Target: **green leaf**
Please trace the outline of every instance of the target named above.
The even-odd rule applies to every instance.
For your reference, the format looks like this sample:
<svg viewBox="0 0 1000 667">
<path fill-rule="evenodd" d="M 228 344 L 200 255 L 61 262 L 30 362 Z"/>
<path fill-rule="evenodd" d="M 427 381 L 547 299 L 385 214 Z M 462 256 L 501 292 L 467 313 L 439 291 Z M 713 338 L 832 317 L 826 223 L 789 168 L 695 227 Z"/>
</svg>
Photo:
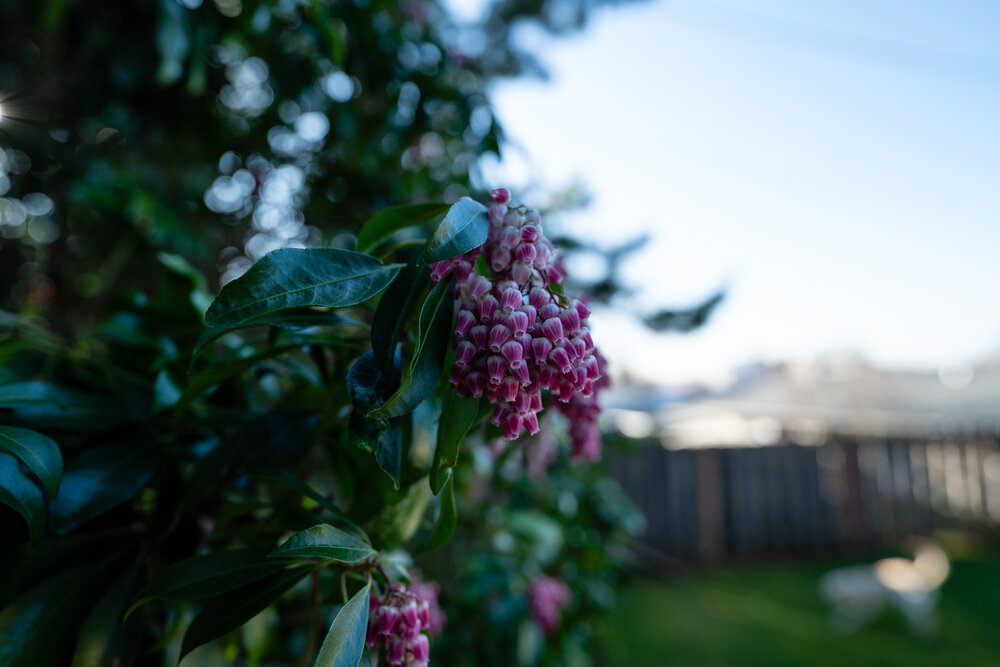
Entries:
<svg viewBox="0 0 1000 667">
<path fill-rule="evenodd" d="M 489 223 L 486 213 L 487 208 L 474 200 L 466 198 L 458 201 L 449 209 L 445 217 L 427 242 L 417 264 L 423 265 L 447 259 L 467 252 L 484 244 L 488 237 Z"/>
<path fill-rule="evenodd" d="M 301 331 L 307 329 L 319 327 L 355 327 L 359 328 L 369 326 L 363 321 L 329 310 L 318 310 L 311 308 L 298 308 L 273 313 L 234 325 L 208 328 L 198 339 L 192 352 L 192 363 L 205 346 L 223 335 L 245 328 L 259 326 L 270 326 L 289 331 Z"/>
<path fill-rule="evenodd" d="M 297 476 L 286 470 L 281 469 L 271 472 L 254 476 L 261 479 L 276 481 L 315 501 L 345 524 L 357 532 L 361 532 L 360 527 L 355 523 L 338 507 L 325 496 L 307 484 Z"/>
<path fill-rule="evenodd" d="M 431 496 L 429 489 L 423 478 L 409 486 L 404 493 L 396 494 L 399 498 L 394 504 L 386 506 L 369 524 L 369 532 L 375 545 L 384 551 L 399 547 L 409 540 L 418 530 Z"/>
<path fill-rule="evenodd" d="M 297 345 L 287 345 L 272 348 L 250 357 L 234 359 L 216 367 L 210 368 L 196 375 L 190 382 L 176 402 L 175 409 L 175 416 L 179 417 L 193 401 L 213 387 L 228 379 L 247 371 L 260 362 L 286 352 L 301 347 Z"/>
<path fill-rule="evenodd" d="M 401 270 L 399 277 L 386 291 L 381 298 L 372 322 L 371 331 L 372 350 L 383 376 L 395 380 L 399 376 L 393 374 L 393 363 L 397 344 L 410 316 L 430 282 L 430 273 L 428 267 L 419 267 L 411 263 Z"/>
<path fill-rule="evenodd" d="M 45 527 L 46 517 L 45 499 L 42 490 L 36 483 L 21 472 L 17 459 L 7 454 L 0 454 L 0 502 L 9 506 L 19 513 L 27 523 L 31 539 L 35 540 L 40 537 Z"/>
<path fill-rule="evenodd" d="M 0 407 L 14 407 L 14 417 L 20 424 L 41 429 L 105 430 L 120 424 L 131 416 L 120 403 L 103 396 L 45 382 L 19 382 L 0 386 Z"/>
<path fill-rule="evenodd" d="M 400 416 L 411 411 L 431 394 L 441 375 L 443 363 L 451 336 L 454 300 L 452 279 L 440 283 L 431 291 L 424 303 L 420 313 L 417 344 L 399 388 L 384 404 L 366 415 L 374 420 Z"/>
<path fill-rule="evenodd" d="M 204 554 L 175 562 L 140 591 L 126 613 L 126 617 L 139 607 L 154 599 L 174 601 L 194 600 L 217 596 L 268 576 L 274 575 L 286 568 L 287 564 L 268 560 L 263 552 L 250 549 L 236 549 Z"/>
<path fill-rule="evenodd" d="M 345 563 L 361 563 L 377 555 L 370 545 L 360 539 L 353 534 L 327 524 L 319 524 L 296 534 L 283 543 L 279 548 L 268 555 L 272 558 L 315 558 Z"/>
<path fill-rule="evenodd" d="M 0 452 L 10 453 L 18 458 L 39 478 L 51 497 L 55 497 L 58 491 L 62 474 L 63 463 L 59 447 L 53 439 L 31 430 L 9 426 L 0 426 Z"/>
<path fill-rule="evenodd" d="M 78 625 L 91 604 L 93 595 L 102 586 L 101 577 L 95 576 L 96 568 L 88 567 L 64 572 L 23 594 L 0 613 L 0 667 L 47 667 L 58 664 L 65 653 L 72 645 L 71 639 L 77 631 Z"/>
<path fill-rule="evenodd" d="M 428 553 L 441 547 L 449 540 L 457 525 L 457 512 L 454 494 L 454 478 L 450 476 L 444 487 L 444 491 L 441 497 L 439 518 L 432 533 L 418 551 L 418 555 Z"/>
<path fill-rule="evenodd" d="M 157 375 L 155 380 L 153 394 L 153 412 L 157 413 L 170 407 L 175 405 L 182 396 L 182 392 L 172 378 L 166 369 L 161 369 Z"/>
<path fill-rule="evenodd" d="M 393 488 L 399 490 L 402 472 L 403 443 L 402 428 L 399 419 L 392 419 L 386 428 L 378 432 L 375 441 L 375 453 L 377 462 L 380 468 L 389 476 L 393 483 Z"/>
<path fill-rule="evenodd" d="M 450 477 L 451 471 L 457 464 L 460 444 L 477 420 L 480 407 L 480 400 L 473 397 L 460 397 L 453 387 L 448 389 L 439 420 L 435 453 L 430 474 L 430 484 L 433 494 L 438 494 Z"/>
<path fill-rule="evenodd" d="M 347 373 L 346 382 L 351 401 L 354 407 L 349 424 L 349 436 L 354 443 L 366 451 L 374 451 L 379 465 L 393 481 L 394 488 L 399 489 L 402 463 L 402 432 L 399 420 L 391 420 L 375 415 L 373 419 L 368 419 L 372 412 L 382 404 L 381 392 L 386 384 L 376 362 L 372 351 L 368 351 L 356 360 Z"/>
<path fill-rule="evenodd" d="M 138 565 L 138 561 L 124 576 L 120 577 L 87 616 L 80 628 L 71 667 L 99 667 L 115 664 L 122 630 L 122 614 Z"/>
<path fill-rule="evenodd" d="M 109 446 L 92 449 L 81 454 L 67 465 L 59 493 L 51 507 L 52 529 L 58 534 L 67 533 L 77 526 L 130 499 L 141 489 L 151 476 L 154 468 L 153 450 L 148 446 L 133 445 L 129 446 Z"/>
<path fill-rule="evenodd" d="M 402 265 L 384 265 L 375 257 L 345 250 L 324 248 L 300 249 L 286 248 L 272 251 L 255 263 L 246 274 L 224 286 L 206 313 L 206 323 L 216 327 L 238 325 L 276 311 L 305 306 L 343 307 L 363 302 L 385 289 L 395 277 Z"/>
<path fill-rule="evenodd" d="M 435 202 L 392 207 L 381 211 L 364 223 L 358 235 L 358 251 L 369 252 L 398 230 L 411 226 L 424 224 L 445 213 L 451 207 L 446 203 Z"/>
<path fill-rule="evenodd" d="M 248 621 L 274 602 L 311 571 L 307 566 L 288 569 L 229 592 L 206 602 L 187 630 L 182 644 L 181 657 L 189 653 L 197 647 L 220 637 Z"/>
<path fill-rule="evenodd" d="M 371 583 L 369 582 L 344 605 L 339 610 L 325 638 L 313 667 L 358 667 L 364 653 L 370 601 Z"/>
</svg>

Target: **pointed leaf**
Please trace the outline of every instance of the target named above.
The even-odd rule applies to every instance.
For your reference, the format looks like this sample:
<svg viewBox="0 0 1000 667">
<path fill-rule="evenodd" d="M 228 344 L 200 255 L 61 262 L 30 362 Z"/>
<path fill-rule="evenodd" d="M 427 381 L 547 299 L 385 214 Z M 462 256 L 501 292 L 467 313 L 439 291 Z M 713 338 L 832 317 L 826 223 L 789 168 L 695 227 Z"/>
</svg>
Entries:
<svg viewBox="0 0 1000 667">
<path fill-rule="evenodd" d="M 364 654 L 370 601 L 371 583 L 369 582 L 342 607 L 332 623 L 315 662 L 313 667 L 358 667 Z"/>
<path fill-rule="evenodd" d="M 427 242 L 417 264 L 423 265 L 447 259 L 467 252 L 484 244 L 487 239 L 489 224 L 486 214 L 487 208 L 474 200 L 466 198 L 458 201 L 449 209 L 445 217 Z"/>
<path fill-rule="evenodd" d="M 249 549 L 236 549 L 204 554 L 175 562 L 141 590 L 127 612 L 126 617 L 140 606 L 154 599 L 174 601 L 187 601 L 217 596 L 268 576 L 275 575 L 285 568 L 287 564 L 268 560 L 263 552 Z"/>
<path fill-rule="evenodd" d="M 352 534 L 327 524 L 320 524 L 295 534 L 268 556 L 272 558 L 315 558 L 353 564 L 363 562 L 377 555 L 376 551 L 368 544 Z"/>
<path fill-rule="evenodd" d="M 397 344 L 410 316 L 430 282 L 430 273 L 428 267 L 419 267 L 411 263 L 401 270 L 399 277 L 386 291 L 381 298 L 372 322 L 371 333 L 372 350 L 383 376 L 395 380 L 398 376 L 393 377 L 393 362 Z"/>
<path fill-rule="evenodd" d="M 192 363 L 205 346 L 223 335 L 245 328 L 259 326 L 270 326 L 289 331 L 298 331 L 318 327 L 354 327 L 359 328 L 368 326 L 365 322 L 334 311 L 305 308 L 299 308 L 276 312 L 241 323 L 233 325 L 208 328 L 198 339 L 192 352 Z"/>
<path fill-rule="evenodd" d="M 58 534 L 64 534 L 77 526 L 130 499 L 141 489 L 151 476 L 154 468 L 154 457 L 152 449 L 144 446 L 108 446 L 89 450 L 78 456 L 67 465 L 59 493 L 51 507 L 52 529 Z"/>
<path fill-rule="evenodd" d="M 446 213 L 450 207 L 447 203 L 435 202 L 398 206 L 384 209 L 365 222 L 358 235 L 357 250 L 363 252 L 369 252 L 398 230 L 411 226 L 425 224 Z"/>
<path fill-rule="evenodd" d="M 114 664 L 119 649 L 122 621 L 122 613 L 138 567 L 138 562 L 113 585 L 84 620 L 80 628 L 75 652 L 73 656 L 71 667 L 101 667 Z"/>
<path fill-rule="evenodd" d="M 46 519 L 45 499 L 42 489 L 32 480 L 22 473 L 17 459 L 7 454 L 0 454 L 0 502 L 9 506 L 19 513 L 27 523 L 31 539 L 36 540 L 44 530 Z"/>
<path fill-rule="evenodd" d="M 366 415 L 374 420 L 400 416 L 411 411 L 431 394 L 441 375 L 443 362 L 451 336 L 453 304 L 453 281 L 449 280 L 440 283 L 430 292 L 421 309 L 417 344 L 398 390 L 382 406 Z"/>
<path fill-rule="evenodd" d="M 430 475 L 430 483 L 433 494 L 438 494 L 450 477 L 451 471 L 457 464 L 460 444 L 477 420 L 481 400 L 473 397 L 459 397 L 454 388 L 449 388 L 439 420 L 435 453 Z"/>
<path fill-rule="evenodd" d="M 61 480 L 63 463 L 59 447 L 53 439 L 32 430 L 9 426 L 0 426 L 0 452 L 10 453 L 18 458 L 39 478 L 51 497 L 56 497 Z"/>
<path fill-rule="evenodd" d="M 95 577 L 96 570 L 92 566 L 63 572 L 21 595 L 0 613 L 0 667 L 47 667 L 56 665 L 73 643 L 65 639 L 74 636 L 77 631 L 79 622 L 90 606 L 95 593 L 100 590 L 101 577 Z"/>
<path fill-rule="evenodd" d="M 419 550 L 418 555 L 428 553 L 441 547 L 449 540 L 457 525 L 457 511 L 454 494 L 454 477 L 449 477 L 441 496 L 440 513 L 433 532 Z"/>
<path fill-rule="evenodd" d="M 131 416 L 120 404 L 101 395 L 45 382 L 20 382 L 0 386 L 0 407 L 14 407 L 14 418 L 22 425 L 44 429 L 103 430 L 119 425 Z"/>
<path fill-rule="evenodd" d="M 237 325 L 280 310 L 306 306 L 344 307 L 365 301 L 385 289 L 395 277 L 402 265 L 384 265 L 377 258 L 360 253 L 337 249 L 322 248 L 302 249 L 285 248 L 273 251 L 256 262 L 246 274 L 224 286 L 206 313 L 206 323 L 216 327 Z"/>
<path fill-rule="evenodd" d="M 252 583 L 210 600 L 204 605 L 187 630 L 182 644 L 181 658 L 199 646 L 218 638 L 243 624 L 274 602 L 311 571 L 309 567 L 296 567 L 278 573 Z"/>
</svg>

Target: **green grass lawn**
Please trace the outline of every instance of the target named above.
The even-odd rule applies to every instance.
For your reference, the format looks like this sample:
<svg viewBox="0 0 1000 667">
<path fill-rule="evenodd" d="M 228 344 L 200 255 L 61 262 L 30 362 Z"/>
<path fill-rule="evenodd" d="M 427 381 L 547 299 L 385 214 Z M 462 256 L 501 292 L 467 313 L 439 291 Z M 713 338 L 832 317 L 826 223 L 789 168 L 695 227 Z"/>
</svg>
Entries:
<svg viewBox="0 0 1000 667">
<path fill-rule="evenodd" d="M 1000 555 L 963 558 L 952 563 L 952 575 L 943 587 L 938 608 L 939 631 L 935 637 L 919 639 L 909 633 L 902 615 L 888 610 L 866 628 L 851 634 L 840 634 L 831 627 L 829 611 L 818 592 L 818 578 L 829 569 L 852 563 L 839 562 L 745 566 L 634 582 L 622 591 L 616 620 L 600 632 L 605 654 L 597 663 L 610 666 L 649 667 L 665 665 L 764 665 L 771 666 L 816 665 L 995 666 L 1000 665 Z"/>
</svg>

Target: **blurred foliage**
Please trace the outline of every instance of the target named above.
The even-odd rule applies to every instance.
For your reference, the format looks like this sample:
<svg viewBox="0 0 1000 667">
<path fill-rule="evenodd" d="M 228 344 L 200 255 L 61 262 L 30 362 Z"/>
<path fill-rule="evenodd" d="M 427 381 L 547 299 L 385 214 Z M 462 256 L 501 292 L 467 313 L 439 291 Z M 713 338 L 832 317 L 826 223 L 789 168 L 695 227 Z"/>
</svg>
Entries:
<svg viewBox="0 0 1000 667">
<path fill-rule="evenodd" d="M 363 416 L 391 396 L 423 335 L 415 326 L 426 283 L 377 296 L 358 287 L 358 303 L 333 312 L 305 306 L 247 321 L 219 317 L 206 332 L 205 315 L 216 291 L 274 248 L 353 248 L 361 221 L 388 205 L 454 200 L 489 188 L 478 176 L 478 159 L 503 147 L 487 93 L 492 79 L 539 71 L 512 39 L 517 25 L 529 20 L 558 33 L 580 27 L 596 3 L 567 0 L 493 3 L 480 25 L 456 25 L 436 2 L 369 0 L 355 2 L 148 0 L 126 3 L 0 0 L 0 423 L 10 443 L 0 453 L 0 560 L 9 576 L 0 581 L 0 664 L 175 664 L 181 653 L 204 641 L 185 664 L 273 661 L 308 664 L 347 594 L 367 596 L 366 576 L 383 588 L 390 578 L 407 576 L 413 553 L 445 542 L 455 520 L 445 499 L 455 489 L 458 535 L 446 548 L 416 559 L 428 578 L 440 579 L 450 626 L 432 650 L 442 664 L 569 664 L 587 661 L 592 619 L 609 609 L 624 545 L 639 520 L 599 466 L 570 466 L 563 451 L 541 479 L 507 467 L 473 469 L 467 449 L 450 485 L 438 498 L 426 487 L 441 392 L 416 410 L 375 425 Z M 527 579 L 542 572 L 567 579 L 575 595 L 559 634 L 542 643 L 525 609 Z M 285 539 L 322 522 L 337 526 L 321 547 L 337 555 L 363 537 L 378 554 L 363 562 L 266 559 Z M 406 262 L 406 241 L 423 241 L 426 230 L 419 225 L 398 232 L 397 259 Z M 430 374 L 410 383 L 435 390 Z M 372 346 L 381 352 L 377 364 L 365 361 Z"/>
</svg>

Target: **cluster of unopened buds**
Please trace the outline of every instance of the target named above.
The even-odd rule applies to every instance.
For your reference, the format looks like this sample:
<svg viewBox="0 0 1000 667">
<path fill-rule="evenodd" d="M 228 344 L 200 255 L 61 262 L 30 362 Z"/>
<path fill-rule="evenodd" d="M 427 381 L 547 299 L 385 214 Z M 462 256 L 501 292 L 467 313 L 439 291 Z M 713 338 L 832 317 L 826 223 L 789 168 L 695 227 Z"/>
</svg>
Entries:
<svg viewBox="0 0 1000 667">
<path fill-rule="evenodd" d="M 546 390 L 560 402 L 569 405 L 574 397 L 592 397 L 602 377 L 602 368 L 588 326 L 589 309 L 583 302 L 563 296 L 560 288 L 566 276 L 552 243 L 543 235 L 539 212 L 510 205 L 510 192 L 499 188 L 491 193 L 492 203 L 488 210 L 489 232 L 486 243 L 466 254 L 431 265 L 431 276 L 435 282 L 455 276 L 456 323 L 453 344 L 456 360 L 449 379 L 460 395 L 485 396 L 496 405 L 491 419 L 509 441 L 518 438 L 524 428 L 532 435 L 539 431 L 538 416 L 543 407 L 542 390 Z M 476 267 L 481 258 L 489 275 L 478 274 Z"/>
<path fill-rule="evenodd" d="M 370 597 L 369 615 L 366 642 L 369 647 L 374 648 L 384 637 L 385 651 L 385 664 L 391 667 L 411 666 L 416 667 L 427 667 L 429 659 L 429 639 L 422 631 L 432 628 L 431 611 L 429 602 L 407 589 L 404 584 L 397 582 L 392 584 L 386 594 L 379 599 L 375 594 Z"/>
<path fill-rule="evenodd" d="M 563 579 L 546 576 L 539 576 L 530 583 L 527 590 L 528 598 L 532 616 L 539 624 L 545 633 L 550 634 L 559 626 L 563 608 L 571 601 L 571 594 L 569 588 Z"/>
</svg>

